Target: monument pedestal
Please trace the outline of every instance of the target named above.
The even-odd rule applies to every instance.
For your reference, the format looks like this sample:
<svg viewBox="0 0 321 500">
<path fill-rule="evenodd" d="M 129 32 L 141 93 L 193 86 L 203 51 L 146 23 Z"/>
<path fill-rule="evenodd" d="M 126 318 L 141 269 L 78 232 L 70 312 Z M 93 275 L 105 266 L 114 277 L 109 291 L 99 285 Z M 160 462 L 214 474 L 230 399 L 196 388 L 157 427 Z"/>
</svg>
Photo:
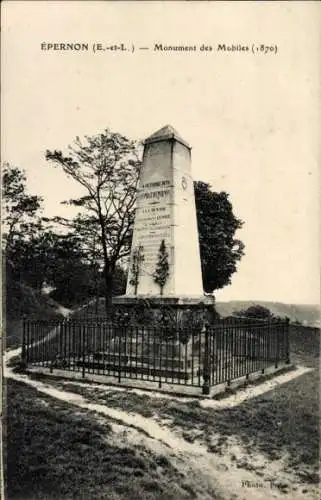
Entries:
<svg viewBox="0 0 321 500">
<path fill-rule="evenodd" d="M 205 324 L 213 321 L 217 315 L 214 305 L 214 296 L 183 296 L 179 297 L 171 296 L 156 296 L 142 295 L 136 296 L 124 295 L 113 298 L 113 323 L 124 326 L 144 326 L 150 329 L 161 329 L 174 336 L 180 330 L 195 330 L 200 331 L 204 328 Z"/>
<path fill-rule="evenodd" d="M 114 338 L 118 339 L 108 354 L 122 360 L 123 368 L 138 373 L 145 373 L 152 376 L 169 378 L 173 380 L 188 380 L 198 376 L 204 354 L 205 342 L 205 328 L 207 324 L 211 323 L 217 314 L 214 307 L 214 297 L 210 296 L 179 297 L 169 296 L 124 296 L 113 297 L 113 330 Z"/>
<path fill-rule="evenodd" d="M 127 285 L 126 295 L 113 298 L 113 305 L 110 318 L 113 338 L 108 351 L 100 353 L 101 358 L 118 359 L 119 368 L 130 372 L 145 373 L 177 379 L 191 377 L 200 372 L 205 350 L 206 334 L 205 327 L 214 320 L 217 315 L 214 305 L 214 297 L 203 295 L 202 276 L 193 179 L 191 173 L 191 148 L 171 126 L 164 126 L 145 140 L 143 158 L 136 201 L 136 209 Z"/>
</svg>

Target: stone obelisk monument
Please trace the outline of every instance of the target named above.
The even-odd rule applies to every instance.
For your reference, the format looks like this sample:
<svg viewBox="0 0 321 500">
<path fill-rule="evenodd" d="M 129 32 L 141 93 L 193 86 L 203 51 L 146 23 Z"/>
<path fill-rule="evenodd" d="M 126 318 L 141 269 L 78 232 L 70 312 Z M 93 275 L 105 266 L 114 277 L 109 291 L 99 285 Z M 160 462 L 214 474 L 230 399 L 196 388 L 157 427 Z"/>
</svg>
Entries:
<svg viewBox="0 0 321 500">
<path fill-rule="evenodd" d="M 188 296 L 202 296 L 203 292 L 199 246 L 193 180 L 191 176 L 191 148 L 178 134 L 171 126 L 166 126 L 145 139 L 143 161 L 137 198 L 130 267 L 131 272 L 133 257 L 139 248 L 143 258 L 140 264 L 138 283 L 135 290 L 130 271 L 128 276 L 126 295 L 142 295 L 155 296 L 160 295 L 160 288 L 154 278 L 154 274 L 158 263 L 160 246 L 163 240 L 168 256 L 169 271 L 167 280 L 162 291 L 162 295 L 175 297 Z"/>
<path fill-rule="evenodd" d="M 115 298 L 114 303 L 128 305 L 139 299 L 148 299 L 154 303 L 192 306 L 198 304 L 213 304 L 213 298 L 206 297 L 203 293 L 200 255 L 193 181 L 191 174 L 191 146 L 168 124 L 144 140 L 144 151 L 137 195 L 136 210 L 126 292 L 125 296 Z M 163 287 L 155 278 L 162 259 L 165 260 L 166 272 Z"/>
</svg>

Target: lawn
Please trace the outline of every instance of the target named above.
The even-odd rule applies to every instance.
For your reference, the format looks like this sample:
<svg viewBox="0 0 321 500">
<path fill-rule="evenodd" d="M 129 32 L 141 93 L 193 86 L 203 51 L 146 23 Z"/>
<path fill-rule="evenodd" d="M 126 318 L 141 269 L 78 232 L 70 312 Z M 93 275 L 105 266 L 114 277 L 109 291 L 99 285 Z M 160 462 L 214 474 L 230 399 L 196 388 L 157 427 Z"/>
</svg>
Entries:
<svg viewBox="0 0 321 500">
<path fill-rule="evenodd" d="M 171 421 L 170 427 L 181 431 L 186 440 L 193 441 L 196 437 L 205 444 L 210 452 L 222 454 L 228 450 L 228 442 L 230 437 L 239 439 L 249 455 L 255 452 L 263 453 L 270 460 L 278 460 L 287 455 L 286 470 L 295 474 L 298 483 L 314 484 L 318 483 L 318 441 L 319 433 L 318 410 L 318 386 L 319 380 L 317 371 L 312 371 L 269 392 L 230 409 L 213 410 L 213 408 L 202 408 L 200 401 L 183 402 L 173 399 L 152 398 L 149 394 L 143 395 L 127 391 L 122 392 L 89 387 L 81 385 L 54 383 L 69 392 L 77 392 L 94 402 L 121 409 L 130 413 L 139 413 L 145 417 Z M 252 467 L 250 461 L 246 462 L 242 459 L 239 464 L 246 468 Z"/>
<path fill-rule="evenodd" d="M 6 470 L 6 500 L 29 500 L 40 499 L 45 500 L 81 499 L 135 500 L 139 498 L 163 500 L 179 500 L 197 498 L 218 499 L 214 490 L 195 483 L 195 479 L 187 477 L 172 464 L 165 455 L 154 453 L 141 446 L 130 446 L 125 439 L 117 438 L 106 420 L 102 422 L 96 419 L 94 414 L 39 393 L 34 389 L 10 379 L 7 385 L 7 396 L 8 400 L 5 455 L 7 459 Z"/>
</svg>

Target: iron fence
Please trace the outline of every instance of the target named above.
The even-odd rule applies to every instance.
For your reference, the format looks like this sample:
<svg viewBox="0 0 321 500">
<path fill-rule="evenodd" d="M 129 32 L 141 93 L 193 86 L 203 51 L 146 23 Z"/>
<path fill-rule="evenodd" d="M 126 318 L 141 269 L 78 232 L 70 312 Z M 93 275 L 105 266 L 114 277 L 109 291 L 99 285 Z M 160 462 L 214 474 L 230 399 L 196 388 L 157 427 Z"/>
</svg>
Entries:
<svg viewBox="0 0 321 500">
<path fill-rule="evenodd" d="M 245 318 L 234 318 L 222 319 L 202 329 L 188 328 L 175 329 L 120 326 L 110 323 L 104 318 L 87 320 L 83 319 L 47 322 L 49 321 L 23 320 L 22 358 L 25 365 L 35 365 L 49 368 L 52 372 L 56 369 L 79 371 L 84 375 L 93 374 L 117 377 L 119 382 L 127 378 L 145 380 L 168 384 L 180 384 L 203 388 L 203 393 L 209 393 L 210 387 L 236 379 L 273 366 L 278 367 L 280 363 L 289 363 L 289 320 L 263 321 Z"/>
</svg>

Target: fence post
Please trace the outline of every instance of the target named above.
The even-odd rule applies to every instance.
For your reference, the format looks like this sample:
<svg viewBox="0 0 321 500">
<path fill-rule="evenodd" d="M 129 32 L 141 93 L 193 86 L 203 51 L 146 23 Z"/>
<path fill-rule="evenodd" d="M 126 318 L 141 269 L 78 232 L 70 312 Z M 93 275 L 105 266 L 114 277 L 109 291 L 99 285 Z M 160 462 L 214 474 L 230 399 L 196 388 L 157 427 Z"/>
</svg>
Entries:
<svg viewBox="0 0 321 500">
<path fill-rule="evenodd" d="M 63 358 L 63 330 L 64 322 L 62 321 L 60 321 L 59 326 L 59 360 L 61 361 Z"/>
<path fill-rule="evenodd" d="M 163 334 L 162 330 L 160 330 L 159 339 L 159 382 L 158 382 L 160 390 L 162 387 L 162 376 L 161 372 L 162 366 L 162 348 Z M 154 331 L 154 335 L 156 335 L 156 331 Z"/>
<path fill-rule="evenodd" d="M 120 384 L 121 380 L 121 340 L 126 327 L 123 327 L 119 329 L 118 348 L 118 381 Z"/>
<path fill-rule="evenodd" d="M 66 366 L 67 350 L 67 322 L 66 317 L 63 321 L 62 328 L 62 333 L 61 331 L 62 337 L 63 353 L 63 357 L 62 364 L 64 368 Z"/>
<path fill-rule="evenodd" d="M 27 366 L 26 345 L 26 319 L 27 318 L 23 317 L 22 324 L 22 341 L 21 360 L 21 368 L 26 370 Z"/>
<path fill-rule="evenodd" d="M 278 368 L 279 355 L 280 343 L 280 328 L 282 324 L 280 320 L 277 320 L 279 321 L 275 324 L 276 328 L 276 343 L 275 362 L 275 368 Z"/>
<path fill-rule="evenodd" d="M 22 348 L 21 355 L 22 361 L 25 361 L 26 355 L 25 337 L 25 325 L 26 321 L 25 317 L 23 317 L 22 324 Z"/>
<path fill-rule="evenodd" d="M 289 326 L 290 321 L 289 317 L 286 317 L 285 332 L 286 351 L 286 364 L 290 364 L 290 349 L 289 336 L 289 332 L 290 324 Z"/>
<path fill-rule="evenodd" d="M 26 319 L 25 324 L 26 343 L 26 362 L 27 366 L 29 364 L 31 348 L 32 347 L 31 328 L 31 321 Z"/>
<path fill-rule="evenodd" d="M 81 327 L 82 335 L 82 372 L 82 378 L 85 378 L 85 332 L 87 324 L 86 323 Z"/>
<path fill-rule="evenodd" d="M 209 342 L 209 327 L 206 323 L 205 328 L 205 347 L 204 351 L 203 370 L 203 381 L 202 394 L 207 395 L 211 394 L 210 393 L 210 363 Z"/>
</svg>

